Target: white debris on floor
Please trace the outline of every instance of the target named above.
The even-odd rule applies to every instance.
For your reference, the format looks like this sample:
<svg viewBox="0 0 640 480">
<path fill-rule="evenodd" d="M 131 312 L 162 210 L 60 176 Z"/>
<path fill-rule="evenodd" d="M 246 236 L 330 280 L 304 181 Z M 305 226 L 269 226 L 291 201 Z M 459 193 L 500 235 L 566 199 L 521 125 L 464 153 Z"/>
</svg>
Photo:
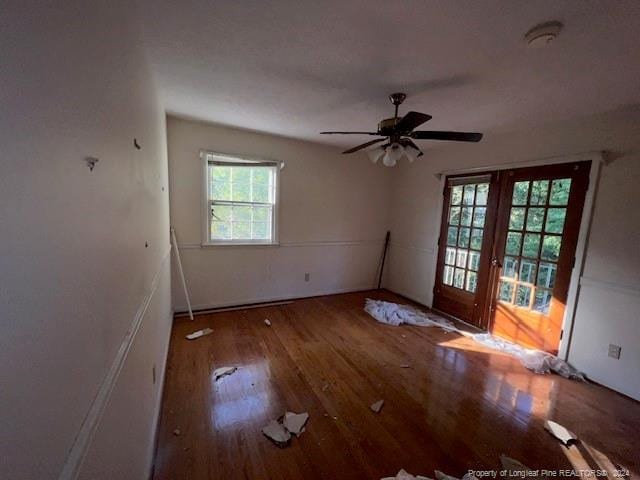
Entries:
<svg viewBox="0 0 640 480">
<path fill-rule="evenodd" d="M 452 322 L 435 314 L 428 314 L 408 305 L 403 305 L 367 298 L 364 310 L 379 322 L 397 326 L 405 324 L 429 327 L 441 327 L 447 332 L 456 332 L 486 347 L 506 353 L 520 360 L 523 366 L 536 373 L 543 374 L 553 372 L 565 378 L 585 381 L 585 375 L 560 358 L 543 351 L 533 349 L 529 349 L 486 333 L 470 333 L 456 328 Z"/>
<path fill-rule="evenodd" d="M 234 366 L 232 367 L 222 367 L 215 369 L 213 373 L 214 381 L 216 381 L 220 378 L 232 374 L 239 368 Z"/>
<path fill-rule="evenodd" d="M 193 340 L 209 334 L 213 333 L 213 330 L 210 328 L 206 328 L 194 332 L 190 334 L 186 335 L 186 337 L 185 338 L 189 340 Z"/>
<path fill-rule="evenodd" d="M 380 412 L 384 404 L 384 400 L 382 399 L 380 400 L 379 400 L 370 405 L 370 408 L 373 412 L 378 413 Z"/>
<path fill-rule="evenodd" d="M 281 448 L 283 448 L 289 445 L 291 438 L 291 434 L 286 430 L 282 424 L 275 420 L 272 420 L 269 424 L 262 429 L 263 434 L 271 440 L 278 446 Z"/>
<path fill-rule="evenodd" d="M 427 314 L 417 309 L 407 305 L 401 305 L 389 302 L 367 298 L 365 304 L 365 311 L 378 321 L 384 323 L 395 326 L 405 324 L 417 326 L 433 327 L 434 326 L 443 328 L 447 330 L 456 330 L 452 322 L 440 316 L 432 314 Z"/>
<path fill-rule="evenodd" d="M 272 325 L 271 321 L 269 319 L 265 319 L 264 321 L 265 325 L 270 326 Z"/>
<path fill-rule="evenodd" d="M 292 412 L 286 411 L 282 417 L 278 420 L 273 420 L 266 426 L 262 430 L 263 434 L 280 447 L 283 448 L 289 445 L 291 439 L 291 435 L 298 437 L 305 431 L 305 426 L 309 418 L 308 412 L 304 412 L 299 414 Z"/>
<path fill-rule="evenodd" d="M 568 445 L 572 442 L 577 441 L 577 436 L 572 432 L 567 429 L 563 426 L 555 422 L 546 419 L 544 426 L 545 429 L 549 432 L 556 438 L 566 445 Z"/>
<path fill-rule="evenodd" d="M 423 476 L 419 475 L 415 475 L 415 476 L 407 472 L 403 469 L 402 469 L 393 477 L 385 477 L 380 480 L 431 480 L 430 478 Z"/>
<path fill-rule="evenodd" d="M 309 418 L 309 414 L 305 412 L 305 413 L 298 414 L 291 412 L 285 412 L 282 423 L 285 429 L 292 434 L 298 437 L 305 431 L 304 427 Z"/>
</svg>

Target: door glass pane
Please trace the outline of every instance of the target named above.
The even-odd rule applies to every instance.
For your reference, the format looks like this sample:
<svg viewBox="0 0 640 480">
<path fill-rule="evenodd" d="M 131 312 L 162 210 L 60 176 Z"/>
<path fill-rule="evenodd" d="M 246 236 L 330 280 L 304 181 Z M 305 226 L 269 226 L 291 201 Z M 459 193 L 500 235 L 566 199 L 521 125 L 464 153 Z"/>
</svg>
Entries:
<svg viewBox="0 0 640 480">
<path fill-rule="evenodd" d="M 450 225 L 459 225 L 460 221 L 460 207 L 451 207 L 450 211 L 449 222 Z"/>
<path fill-rule="evenodd" d="M 522 285 L 518 285 L 516 293 L 515 301 L 515 305 L 523 307 L 529 307 L 530 303 L 532 289 L 530 287 Z"/>
<path fill-rule="evenodd" d="M 470 292 L 475 292 L 477 285 L 477 273 L 475 272 L 469 271 L 468 273 L 467 271 L 466 284 L 465 289 Z"/>
<path fill-rule="evenodd" d="M 464 227 L 460 229 L 460 234 L 458 240 L 458 246 L 467 248 L 469 247 L 470 233 L 470 228 Z"/>
<path fill-rule="evenodd" d="M 542 259 L 547 260 L 557 261 L 559 258 L 562 237 L 553 235 L 545 235 L 543 240 L 541 256 Z"/>
<path fill-rule="evenodd" d="M 445 266 L 444 268 L 443 275 L 443 283 L 446 285 L 452 285 L 453 283 L 453 274 L 454 270 L 453 267 L 449 266 Z"/>
<path fill-rule="evenodd" d="M 524 243 L 522 255 L 525 257 L 534 258 L 538 257 L 540 241 L 540 234 L 525 233 L 524 238 Z"/>
<path fill-rule="evenodd" d="M 527 221 L 526 229 L 529 231 L 539 232 L 542 231 L 542 227 L 545 210 L 544 208 L 528 208 Z"/>
<path fill-rule="evenodd" d="M 547 202 L 547 198 L 549 186 L 549 180 L 540 180 L 532 182 L 530 199 L 529 203 L 532 205 L 545 205 Z"/>
<path fill-rule="evenodd" d="M 483 229 L 473 228 L 471 233 L 470 248 L 471 248 L 475 250 L 480 250 L 482 245 Z"/>
<path fill-rule="evenodd" d="M 475 185 L 473 184 L 469 184 L 464 186 L 463 202 L 464 205 L 473 205 L 474 203 L 475 191 Z"/>
<path fill-rule="evenodd" d="M 530 181 L 523 181 L 517 182 L 514 185 L 512 205 L 526 205 L 528 196 L 529 185 Z"/>
<path fill-rule="evenodd" d="M 478 271 L 479 269 L 480 257 L 480 252 L 471 251 L 469 252 L 468 269 L 474 271 Z"/>
<path fill-rule="evenodd" d="M 456 262 L 456 266 L 461 268 L 465 268 L 467 263 L 467 259 L 468 251 L 463 249 L 458 249 L 457 252 Z"/>
<path fill-rule="evenodd" d="M 525 208 L 511 208 L 509 223 L 509 229 L 516 230 L 523 230 L 524 224 Z"/>
<path fill-rule="evenodd" d="M 455 248 L 446 247 L 445 258 L 445 264 L 452 265 L 455 263 L 456 252 Z"/>
<path fill-rule="evenodd" d="M 490 184 L 486 183 L 476 185 L 476 192 L 475 205 L 486 205 L 488 196 L 489 189 L 489 185 Z"/>
<path fill-rule="evenodd" d="M 448 227 L 447 241 L 447 245 L 455 246 L 457 244 L 458 228 L 456 227 L 450 227 L 452 226 Z"/>
<path fill-rule="evenodd" d="M 525 259 L 522 259 L 520 268 L 519 279 L 520 282 L 533 284 L 535 282 L 535 278 L 537 262 Z"/>
<path fill-rule="evenodd" d="M 454 273 L 454 277 L 453 286 L 460 289 L 463 289 L 464 283 L 465 274 L 465 270 L 463 269 L 456 268 Z"/>
<path fill-rule="evenodd" d="M 505 257 L 503 267 L 503 271 L 502 276 L 509 278 L 515 278 L 518 271 L 518 262 L 517 258 L 509 257 Z"/>
<path fill-rule="evenodd" d="M 459 185 L 457 186 L 452 187 L 451 192 L 451 205 L 458 205 L 462 202 L 462 197 L 463 186 Z"/>
<path fill-rule="evenodd" d="M 550 199 L 549 203 L 552 205 L 564 206 L 568 204 L 569 195 L 570 193 L 571 181 L 570 177 L 565 179 L 557 179 L 552 181 Z"/>
<path fill-rule="evenodd" d="M 498 294 L 498 300 L 511 303 L 514 291 L 514 283 L 508 282 L 501 280 L 499 285 Z"/>
<path fill-rule="evenodd" d="M 486 214 L 486 207 L 476 207 L 474 211 L 473 220 L 473 226 L 476 227 L 480 228 L 484 227 L 485 220 Z"/>
<path fill-rule="evenodd" d="M 463 207 L 461 211 L 460 224 L 463 226 L 471 226 L 473 208 L 471 207 Z"/>
<path fill-rule="evenodd" d="M 544 314 L 548 314 L 550 308 L 552 295 L 549 290 L 537 289 L 535 295 L 533 306 L 533 310 Z"/>
<path fill-rule="evenodd" d="M 537 279 L 537 286 L 546 288 L 553 289 L 555 282 L 556 270 L 557 268 L 556 264 L 552 263 L 541 262 L 539 267 L 539 271 Z"/>
<path fill-rule="evenodd" d="M 522 234 L 518 232 L 513 232 L 509 231 L 507 235 L 506 247 L 505 248 L 505 253 L 509 255 L 516 255 L 516 256 L 520 255 L 520 249 L 522 238 Z"/>
<path fill-rule="evenodd" d="M 549 233 L 556 233 L 561 234 L 563 231 L 566 213 L 566 208 L 549 208 L 547 211 L 547 217 L 545 227 L 545 231 Z"/>
</svg>

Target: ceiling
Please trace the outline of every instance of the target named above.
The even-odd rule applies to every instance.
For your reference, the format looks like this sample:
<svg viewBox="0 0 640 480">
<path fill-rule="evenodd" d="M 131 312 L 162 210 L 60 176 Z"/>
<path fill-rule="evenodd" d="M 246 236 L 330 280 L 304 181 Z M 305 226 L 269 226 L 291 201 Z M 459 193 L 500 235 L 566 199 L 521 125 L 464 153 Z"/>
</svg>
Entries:
<svg viewBox="0 0 640 480">
<path fill-rule="evenodd" d="M 392 116 L 393 110 L 386 96 L 397 90 L 409 94 L 400 111 L 419 110 L 435 117 L 424 128 L 497 132 L 601 112 L 640 102 L 640 3 L 636 0 L 597 1 L 587 0 L 427 0 L 416 1 L 360 0 L 343 1 L 323 0 L 234 0 L 140 0 L 144 25 L 145 41 L 166 110 L 171 113 L 238 127 L 341 146 L 350 146 L 367 141 L 368 137 L 321 136 L 321 130 L 371 130 L 381 118 Z M 566 25 L 552 46 L 538 50 L 526 48 L 522 36 L 535 24 L 551 20 L 559 20 Z"/>
</svg>

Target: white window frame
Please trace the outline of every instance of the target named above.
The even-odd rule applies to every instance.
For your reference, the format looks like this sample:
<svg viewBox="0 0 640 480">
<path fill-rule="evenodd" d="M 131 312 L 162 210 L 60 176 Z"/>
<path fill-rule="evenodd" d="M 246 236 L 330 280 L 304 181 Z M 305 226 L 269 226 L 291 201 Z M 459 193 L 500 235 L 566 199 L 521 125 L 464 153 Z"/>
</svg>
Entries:
<svg viewBox="0 0 640 480">
<path fill-rule="evenodd" d="M 273 160 L 258 158 L 251 158 L 237 155 L 227 154 L 206 150 L 201 150 L 200 155 L 202 166 L 202 193 L 201 191 L 202 203 L 201 213 L 202 221 L 202 246 L 227 246 L 250 245 L 275 246 L 279 245 L 278 240 L 278 220 L 280 181 L 280 171 L 282 166 L 282 162 Z M 271 229 L 272 234 L 270 239 L 266 240 L 258 239 L 219 240 L 211 239 L 210 233 L 210 229 L 212 214 L 211 205 L 213 201 L 209 199 L 209 193 L 208 170 L 209 162 L 214 160 L 217 162 L 227 163 L 230 165 L 235 165 L 252 164 L 256 166 L 267 166 L 274 167 L 274 203 L 272 208 Z"/>
</svg>

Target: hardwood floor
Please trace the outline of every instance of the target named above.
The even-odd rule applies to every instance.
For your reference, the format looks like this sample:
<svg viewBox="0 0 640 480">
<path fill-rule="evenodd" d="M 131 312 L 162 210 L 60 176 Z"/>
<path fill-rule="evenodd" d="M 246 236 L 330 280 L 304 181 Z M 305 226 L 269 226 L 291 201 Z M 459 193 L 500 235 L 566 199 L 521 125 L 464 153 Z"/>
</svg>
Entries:
<svg viewBox="0 0 640 480">
<path fill-rule="evenodd" d="M 500 454 L 507 454 L 533 469 L 599 468 L 586 449 L 595 449 L 634 473 L 639 471 L 640 404 L 597 385 L 572 381 L 553 375 L 536 375 L 524 369 L 517 360 L 482 347 L 458 335 L 435 328 L 389 326 L 377 323 L 362 310 L 366 296 L 405 303 L 404 299 L 385 291 L 356 293 L 299 300 L 289 305 L 220 313 L 176 320 L 172 333 L 154 471 L 154 479 L 360 479 L 376 479 L 394 475 L 400 469 L 433 477 L 434 468 L 459 478 L 468 470 L 500 469 Z M 311 414 L 306 431 L 287 448 L 279 449 L 261 434 L 261 428 L 287 410 Z M 542 429 L 544 419 L 555 420 L 575 432 L 584 443 L 567 449 Z M 242 367 L 234 374 L 213 382 L 212 369 L 230 365 Z M 212 334 L 190 342 L 183 337 L 188 333 L 207 326 L 215 330 Z M 385 399 L 383 410 L 377 415 L 368 406 L 376 400 Z M 272 321 L 271 328 L 262 323 L 266 317 Z"/>
</svg>

